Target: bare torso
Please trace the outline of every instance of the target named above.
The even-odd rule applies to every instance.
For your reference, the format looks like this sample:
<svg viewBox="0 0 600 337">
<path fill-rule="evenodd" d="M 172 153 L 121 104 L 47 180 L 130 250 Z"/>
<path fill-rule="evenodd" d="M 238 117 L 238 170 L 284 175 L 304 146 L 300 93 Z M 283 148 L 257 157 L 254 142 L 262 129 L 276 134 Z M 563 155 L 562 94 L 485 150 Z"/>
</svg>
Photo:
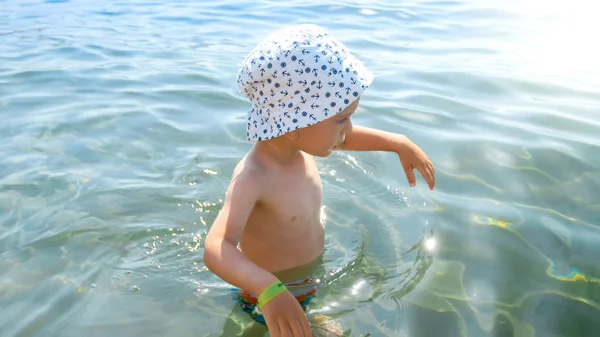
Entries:
<svg viewBox="0 0 600 337">
<path fill-rule="evenodd" d="M 313 157 L 301 152 L 296 161 L 292 164 L 285 167 L 255 163 L 260 160 L 249 155 L 244 161 L 252 161 L 256 164 L 261 165 L 261 169 L 266 176 L 267 185 L 264 189 L 263 197 L 257 204 L 250 215 L 240 242 L 240 247 L 243 253 L 257 265 L 273 273 L 286 271 L 284 278 L 303 277 L 295 274 L 309 273 L 316 261 L 320 259 L 324 249 L 324 225 L 321 220 L 321 214 L 322 186 L 317 167 Z"/>
</svg>

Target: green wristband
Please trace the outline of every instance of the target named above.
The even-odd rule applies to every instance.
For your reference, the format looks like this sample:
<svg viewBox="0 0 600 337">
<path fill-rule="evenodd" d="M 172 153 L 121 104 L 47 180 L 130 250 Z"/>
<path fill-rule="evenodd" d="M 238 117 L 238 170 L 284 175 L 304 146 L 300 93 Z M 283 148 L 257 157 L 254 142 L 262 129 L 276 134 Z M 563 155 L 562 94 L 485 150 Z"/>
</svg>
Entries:
<svg viewBox="0 0 600 337">
<path fill-rule="evenodd" d="M 275 297 L 281 293 L 287 290 L 286 286 L 280 281 L 278 279 L 277 281 L 273 283 L 268 287 L 259 295 L 258 300 L 258 309 L 262 311 L 263 306 Z"/>
</svg>

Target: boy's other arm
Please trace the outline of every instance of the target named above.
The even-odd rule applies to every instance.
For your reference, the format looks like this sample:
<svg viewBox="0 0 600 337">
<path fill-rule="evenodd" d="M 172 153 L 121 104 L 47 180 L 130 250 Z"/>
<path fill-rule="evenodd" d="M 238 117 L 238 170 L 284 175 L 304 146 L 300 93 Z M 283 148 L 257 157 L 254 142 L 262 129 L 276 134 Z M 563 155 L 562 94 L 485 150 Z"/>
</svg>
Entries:
<svg viewBox="0 0 600 337">
<path fill-rule="evenodd" d="M 249 216 L 260 196 L 261 191 L 259 174 L 254 174 L 251 170 L 243 170 L 233 178 L 229 186 L 222 210 L 217 216 L 205 240 L 203 259 L 206 267 L 226 282 L 240 288 L 259 295 L 264 289 L 277 280 L 274 275 L 258 266 L 248 259 L 237 247 Z"/>
<path fill-rule="evenodd" d="M 352 131 L 346 135 L 344 142 L 336 147 L 336 150 L 357 151 L 383 151 L 394 152 L 398 154 L 407 178 L 411 186 L 415 186 L 415 178 L 413 170 L 417 169 L 426 181 L 432 191 L 435 184 L 435 168 L 426 154 L 416 145 L 404 135 L 384 131 L 360 126 L 354 126 Z"/>
</svg>

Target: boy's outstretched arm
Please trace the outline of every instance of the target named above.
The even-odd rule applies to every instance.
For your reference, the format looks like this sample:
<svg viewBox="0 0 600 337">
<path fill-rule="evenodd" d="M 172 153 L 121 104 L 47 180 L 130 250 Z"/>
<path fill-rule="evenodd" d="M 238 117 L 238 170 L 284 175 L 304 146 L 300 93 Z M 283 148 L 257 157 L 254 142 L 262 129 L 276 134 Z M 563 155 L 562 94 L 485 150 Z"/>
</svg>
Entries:
<svg viewBox="0 0 600 337">
<path fill-rule="evenodd" d="M 435 183 L 435 169 L 428 156 L 416 145 L 405 136 L 400 134 L 397 134 L 366 127 L 354 126 L 352 131 L 346 135 L 345 141 L 340 145 L 336 147 L 337 150 L 358 151 L 386 151 L 398 153 L 403 168 L 410 185 L 415 187 L 415 178 L 413 170 L 417 169 L 426 181 L 430 189 L 433 190 Z"/>
</svg>

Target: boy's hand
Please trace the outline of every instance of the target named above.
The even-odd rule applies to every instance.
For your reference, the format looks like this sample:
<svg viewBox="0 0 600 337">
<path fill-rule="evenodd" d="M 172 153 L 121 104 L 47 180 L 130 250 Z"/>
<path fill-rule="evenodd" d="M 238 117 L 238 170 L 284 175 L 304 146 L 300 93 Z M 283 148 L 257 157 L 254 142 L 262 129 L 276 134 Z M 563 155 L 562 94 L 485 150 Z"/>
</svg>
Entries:
<svg viewBox="0 0 600 337">
<path fill-rule="evenodd" d="M 432 191 L 435 185 L 435 169 L 428 156 L 415 144 L 407 138 L 405 136 L 398 150 L 396 151 L 400 158 L 401 163 L 409 183 L 411 187 L 414 187 L 416 183 L 415 176 L 413 170 L 417 169 L 426 181 Z"/>
<path fill-rule="evenodd" d="M 284 291 L 265 304 L 262 311 L 271 337 L 311 337 L 311 333 L 308 319 L 300 304 L 294 296 L 288 291 Z"/>
</svg>

